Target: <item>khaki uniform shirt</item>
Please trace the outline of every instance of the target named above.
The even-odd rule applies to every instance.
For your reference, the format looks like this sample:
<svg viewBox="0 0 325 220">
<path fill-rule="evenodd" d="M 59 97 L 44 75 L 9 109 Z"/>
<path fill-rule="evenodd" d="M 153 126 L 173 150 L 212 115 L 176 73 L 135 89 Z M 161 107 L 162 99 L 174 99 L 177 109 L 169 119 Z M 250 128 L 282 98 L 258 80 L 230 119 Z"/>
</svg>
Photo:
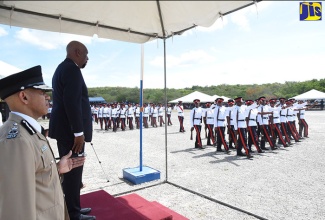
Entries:
<svg viewBox="0 0 325 220">
<path fill-rule="evenodd" d="M 0 129 L 0 219 L 9 219 L 16 220 L 20 219 L 37 220 L 53 220 L 70 219 L 65 213 L 65 204 L 60 181 L 54 156 L 51 148 L 46 138 L 21 117 L 11 112 L 9 118 Z"/>
</svg>

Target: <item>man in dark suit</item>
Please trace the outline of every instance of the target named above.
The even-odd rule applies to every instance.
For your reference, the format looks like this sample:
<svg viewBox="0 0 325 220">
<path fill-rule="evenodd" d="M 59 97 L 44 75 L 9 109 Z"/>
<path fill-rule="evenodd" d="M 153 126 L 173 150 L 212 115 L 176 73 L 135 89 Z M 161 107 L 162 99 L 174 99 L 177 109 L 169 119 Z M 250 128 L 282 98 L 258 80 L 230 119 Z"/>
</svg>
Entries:
<svg viewBox="0 0 325 220">
<path fill-rule="evenodd" d="M 92 125 L 91 110 L 88 95 L 88 91 L 80 69 L 86 66 L 88 59 L 88 51 L 84 44 L 77 41 L 71 41 L 66 48 L 67 54 L 66 58 L 57 68 L 53 76 L 52 81 L 53 93 L 52 91 L 53 101 L 53 106 L 50 120 L 49 131 L 49 137 L 57 140 L 57 144 L 60 157 L 65 156 L 71 149 L 74 157 L 84 152 L 84 148 L 85 142 L 91 142 L 92 138 Z M 82 219 L 96 219 L 96 217 L 87 215 L 92 209 L 88 208 L 80 209 L 80 191 L 82 183 L 82 177 L 83 165 L 64 175 L 64 180 L 62 185 L 69 214 L 71 220 Z"/>
</svg>

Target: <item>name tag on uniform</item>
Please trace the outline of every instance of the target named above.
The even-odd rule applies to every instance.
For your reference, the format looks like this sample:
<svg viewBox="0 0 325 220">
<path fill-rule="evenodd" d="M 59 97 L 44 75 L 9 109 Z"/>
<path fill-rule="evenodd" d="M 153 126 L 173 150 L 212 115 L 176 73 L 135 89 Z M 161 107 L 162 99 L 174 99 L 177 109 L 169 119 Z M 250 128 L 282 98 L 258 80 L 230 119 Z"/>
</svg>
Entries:
<svg viewBox="0 0 325 220">
<path fill-rule="evenodd" d="M 41 147 L 41 151 L 43 152 L 47 150 L 48 150 L 48 146 L 45 145 Z"/>
</svg>

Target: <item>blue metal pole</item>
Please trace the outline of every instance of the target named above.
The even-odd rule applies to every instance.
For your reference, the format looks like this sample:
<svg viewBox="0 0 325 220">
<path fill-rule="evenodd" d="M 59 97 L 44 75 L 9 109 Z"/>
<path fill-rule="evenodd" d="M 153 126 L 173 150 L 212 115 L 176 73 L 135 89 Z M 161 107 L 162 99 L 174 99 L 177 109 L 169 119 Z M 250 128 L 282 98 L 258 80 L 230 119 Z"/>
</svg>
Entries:
<svg viewBox="0 0 325 220">
<path fill-rule="evenodd" d="M 143 80 L 144 62 L 144 47 L 142 43 L 141 46 L 141 65 L 140 82 L 140 173 L 142 170 L 142 165 L 143 167 L 142 160 L 142 126 L 143 128 L 142 123 L 143 117 L 142 119 L 143 113 Z"/>
</svg>

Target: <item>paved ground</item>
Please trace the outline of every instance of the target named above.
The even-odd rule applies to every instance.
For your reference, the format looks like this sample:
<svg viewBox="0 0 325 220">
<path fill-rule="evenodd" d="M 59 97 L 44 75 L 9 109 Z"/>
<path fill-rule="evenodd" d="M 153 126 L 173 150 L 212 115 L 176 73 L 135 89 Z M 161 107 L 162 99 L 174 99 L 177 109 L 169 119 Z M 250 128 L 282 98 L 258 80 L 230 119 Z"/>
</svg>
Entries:
<svg viewBox="0 0 325 220">
<path fill-rule="evenodd" d="M 161 173 L 161 180 L 138 185 L 132 185 L 122 179 L 122 169 L 139 166 L 139 130 L 127 130 L 123 132 L 101 131 L 98 125 L 94 124 L 93 148 L 88 142 L 86 145 L 87 159 L 84 170 L 84 182 L 86 186 L 81 193 L 86 193 L 102 189 L 113 195 L 117 195 L 138 189 L 136 193 L 151 201 L 157 201 L 191 219 L 255 219 L 259 217 L 267 219 L 324 219 L 325 213 L 325 192 L 324 188 L 325 178 L 325 147 L 324 143 L 325 119 L 325 111 L 308 111 L 305 118 L 309 124 L 309 138 L 288 148 L 281 148 L 275 151 L 269 151 L 262 154 L 254 154 L 254 159 L 238 158 L 234 151 L 229 155 L 222 153 L 215 153 L 215 147 L 208 147 L 203 150 L 194 149 L 194 141 L 190 141 L 189 112 L 185 113 L 185 133 L 179 133 L 176 112 L 172 113 L 173 126 L 167 126 L 167 139 L 165 139 L 165 127 L 143 129 L 143 165 L 158 169 Z M 52 146 L 56 152 L 56 141 L 50 139 Z M 188 191 L 193 191 L 204 196 L 198 195 Z M 47 121 L 42 121 L 46 127 Z M 187 188 L 188 192 L 181 188 Z M 202 142 L 206 144 L 206 139 Z"/>
</svg>

